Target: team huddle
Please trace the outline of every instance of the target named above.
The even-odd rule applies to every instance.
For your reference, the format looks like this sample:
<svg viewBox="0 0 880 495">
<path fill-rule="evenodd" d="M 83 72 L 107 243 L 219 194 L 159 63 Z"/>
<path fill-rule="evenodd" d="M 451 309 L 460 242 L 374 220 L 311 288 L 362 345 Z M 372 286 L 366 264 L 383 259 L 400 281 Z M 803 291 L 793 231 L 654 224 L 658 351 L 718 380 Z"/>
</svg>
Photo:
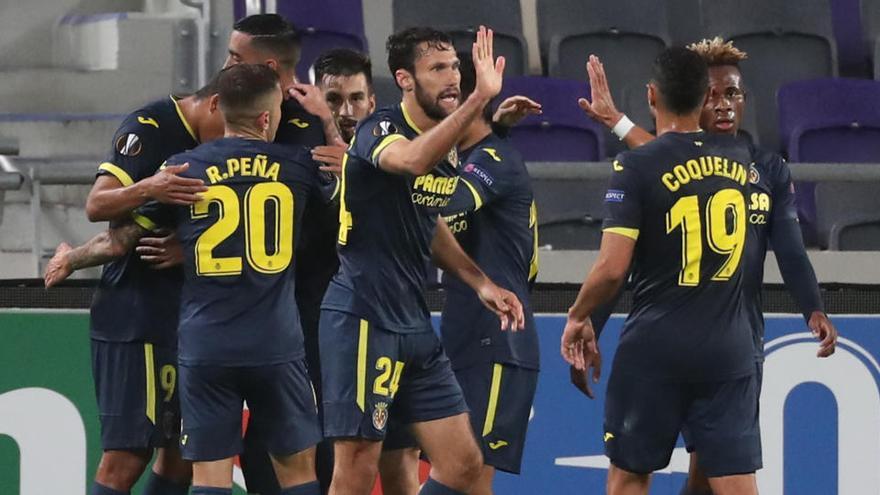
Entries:
<svg viewBox="0 0 880 495">
<path fill-rule="evenodd" d="M 492 29 L 479 28 L 470 53 L 457 53 L 448 34 L 425 26 L 402 30 L 387 39 L 388 65 L 402 96 L 398 104 L 376 109 L 370 58 L 352 50 L 334 49 L 317 58 L 314 87 L 295 80 L 300 45 L 294 28 L 280 16 L 260 13 L 235 24 L 225 68 L 195 94 L 158 100 L 131 113 L 119 127 L 86 204 L 90 221 L 110 221 L 109 228 L 78 248 L 60 244 L 45 273 L 49 287 L 83 267 L 105 265 L 91 309 L 92 360 L 104 452 L 90 495 L 128 494 L 153 460 L 142 494 L 230 495 L 237 455 L 250 493 L 295 495 L 370 494 L 379 474 L 385 495 L 491 494 L 495 470 L 519 473 L 539 370 L 538 340 L 529 294 L 538 272 L 537 210 L 527 168 L 506 136 L 511 126 L 542 107 L 524 96 L 513 96 L 492 109 L 503 83 L 504 57 L 494 57 Z M 625 284 L 635 297 L 612 367 L 605 408 L 604 445 L 610 462 L 608 494 L 647 494 L 651 472 L 667 466 L 679 433 L 693 455 L 685 494 L 757 494 L 754 472 L 761 467 L 758 409 L 762 372 L 763 324 L 760 295 L 766 251 L 772 243 L 785 280 L 820 343 L 819 357 L 833 354 L 837 332 L 823 311 L 818 285 L 801 241 L 788 166 L 779 156 L 755 148 L 738 133 L 745 97 L 738 64 L 746 55 L 717 38 L 662 52 L 654 64 L 647 100 L 656 121 L 656 138 L 616 111 L 601 62 L 591 55 L 587 67 L 593 95 L 577 102 L 589 117 L 604 123 L 632 149 L 616 157 L 605 200 L 607 211 L 598 258 L 570 309 L 560 348 L 576 387 L 588 395 L 602 365 L 597 338 Z M 431 263 L 442 270 L 445 300 L 438 334 L 433 328 L 425 294 Z M 430 461 L 430 476 L 420 485 L 419 459 Z"/>
</svg>

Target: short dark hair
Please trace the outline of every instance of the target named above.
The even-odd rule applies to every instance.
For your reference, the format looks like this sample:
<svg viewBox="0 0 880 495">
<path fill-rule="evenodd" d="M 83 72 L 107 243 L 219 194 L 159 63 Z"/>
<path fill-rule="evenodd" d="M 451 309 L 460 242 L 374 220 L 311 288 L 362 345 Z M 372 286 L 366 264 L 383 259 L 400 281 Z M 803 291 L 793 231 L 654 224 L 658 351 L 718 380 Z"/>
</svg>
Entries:
<svg viewBox="0 0 880 495">
<path fill-rule="evenodd" d="M 217 93 L 217 82 L 219 78 L 219 73 L 214 75 L 214 76 L 209 82 L 199 89 L 193 94 L 196 100 L 202 100 L 210 97 Z"/>
<path fill-rule="evenodd" d="M 271 53 L 281 63 L 289 69 L 293 68 L 299 60 L 300 54 L 300 40 L 297 32 L 293 25 L 280 15 L 276 14 L 256 14 L 241 19 L 234 24 L 233 29 L 251 36 L 253 46 L 259 50 Z"/>
<path fill-rule="evenodd" d="M 415 61 L 422 55 L 417 48 L 420 44 L 425 43 L 431 48 L 438 50 L 454 50 L 451 37 L 447 33 L 428 27 L 412 27 L 391 35 L 386 42 L 386 48 L 388 52 L 388 63 L 392 78 L 398 69 L 404 69 L 414 74 Z"/>
<path fill-rule="evenodd" d="M 361 52 L 345 48 L 338 48 L 322 53 L 314 63 L 315 77 L 316 83 L 320 82 L 325 75 L 338 76 L 353 76 L 359 74 L 364 74 L 368 85 L 372 90 L 372 64 L 369 56 Z"/>
<path fill-rule="evenodd" d="M 236 64 L 221 71 L 216 78 L 216 87 L 219 98 L 219 106 L 227 122 L 234 123 L 241 119 L 250 117 L 270 109 L 261 107 L 264 99 L 274 91 L 278 91 L 279 78 L 276 72 L 266 65 L 262 64 Z"/>
<path fill-rule="evenodd" d="M 462 102 L 470 96 L 475 91 L 476 85 L 476 70 L 470 53 L 459 52 L 458 57 L 460 61 L 460 98 Z M 493 102 L 489 102 L 483 109 L 482 116 L 486 122 L 491 124 L 493 115 Z"/>
<path fill-rule="evenodd" d="M 691 112 L 701 107 L 708 89 L 708 69 L 706 61 L 698 54 L 693 51 L 683 47 L 673 47 L 662 51 L 655 61 L 652 69 L 654 82 L 667 109 L 676 115 L 683 115 Z"/>
</svg>

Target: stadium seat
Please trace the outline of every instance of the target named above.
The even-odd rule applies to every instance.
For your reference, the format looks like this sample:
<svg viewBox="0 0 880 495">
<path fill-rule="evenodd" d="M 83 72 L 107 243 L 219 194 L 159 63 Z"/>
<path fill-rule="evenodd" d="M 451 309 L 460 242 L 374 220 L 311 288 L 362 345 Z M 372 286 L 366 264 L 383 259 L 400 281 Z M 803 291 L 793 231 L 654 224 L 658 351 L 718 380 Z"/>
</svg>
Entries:
<svg viewBox="0 0 880 495">
<path fill-rule="evenodd" d="M 365 36 L 362 5 L 360 0 L 298 0 L 294 2 L 278 2 L 277 12 L 290 21 L 300 33 L 302 42 L 300 62 L 297 67 L 297 76 L 304 81 L 308 81 L 310 68 L 321 53 L 333 48 L 349 48 L 366 52 L 367 44 Z"/>
<path fill-rule="evenodd" d="M 589 94 L 589 87 L 586 83 L 566 80 L 540 77 L 513 77 L 505 79 L 503 90 L 497 99 L 498 103 L 507 97 L 515 95 L 525 95 L 542 104 L 543 114 L 527 117 L 510 131 L 511 139 L 526 161 L 597 161 L 605 156 L 604 128 L 594 122 L 584 114 L 577 104 L 577 99 Z"/>
<path fill-rule="evenodd" d="M 601 229 L 605 213 L 604 198 L 607 188 L 607 181 L 578 181 L 551 179 L 533 179 L 532 183 L 538 212 L 538 237 L 540 246 L 557 250 L 595 250 L 599 248 L 602 234 Z"/>
<path fill-rule="evenodd" d="M 749 58 L 741 64 L 747 87 L 761 113 L 758 119 L 758 134 L 762 146 L 774 150 L 780 149 L 776 101 L 778 87 L 792 81 L 837 75 L 836 45 L 833 38 L 829 0 L 805 0 L 794 2 L 783 0 L 704 0 L 701 4 L 701 13 L 705 36 L 720 36 L 733 41 L 741 49 L 748 53 Z"/>
<path fill-rule="evenodd" d="M 865 46 L 874 62 L 874 78 L 880 81 L 880 0 L 861 0 L 861 8 L 862 32 Z"/>
<path fill-rule="evenodd" d="M 880 197 L 877 193 L 876 183 L 842 182 L 821 182 L 816 185 L 815 196 L 817 207 L 817 217 L 821 246 L 833 250 L 880 250 Z"/>
<path fill-rule="evenodd" d="M 638 124 L 647 129 L 654 128 L 645 104 L 645 84 L 649 81 L 652 64 L 658 54 L 670 44 L 667 26 L 666 3 L 647 0 L 626 0 L 611 2 L 600 0 L 537 0 L 537 13 L 539 37 L 549 76 L 584 81 L 587 77 L 585 66 L 589 54 L 595 54 L 603 61 L 613 97 L 621 110 L 629 115 Z M 614 139 L 609 141 L 609 153 L 615 154 L 623 149 L 623 145 Z"/>
<path fill-rule="evenodd" d="M 837 45 L 840 68 L 840 75 L 847 77 L 862 77 L 869 76 L 871 69 L 868 63 L 870 59 L 869 54 L 871 49 L 866 42 L 867 36 L 863 32 L 862 26 L 861 3 L 868 3 L 868 0 L 835 0 L 831 3 L 834 38 Z"/>
<path fill-rule="evenodd" d="M 475 29 L 482 24 L 494 29 L 495 55 L 503 55 L 506 59 L 505 75 L 524 75 L 528 67 L 527 47 L 523 34 L 522 12 L 519 0 L 447 0 L 443 1 L 429 0 L 393 0 L 393 22 L 395 31 L 414 26 L 431 26 L 448 32 L 452 38 L 457 51 L 465 51 L 469 53 L 474 39 Z"/>
<path fill-rule="evenodd" d="M 791 160 L 795 162 L 848 162 L 861 163 L 880 162 L 880 82 L 854 79 L 820 79 L 791 83 L 779 89 L 780 134 Z M 827 197 L 829 193 L 825 193 L 824 205 L 818 204 L 819 194 L 815 187 L 828 187 L 821 184 L 817 186 L 811 183 L 800 183 L 797 187 L 799 215 L 807 235 L 815 228 L 820 247 L 829 247 L 831 243 L 831 228 L 844 217 L 829 214 L 827 203 L 838 201 Z M 840 210 L 842 214 L 850 215 L 854 212 L 877 211 L 874 207 L 863 201 L 873 201 L 874 194 L 862 195 L 850 193 L 845 195 L 848 203 L 856 202 L 851 210 Z"/>
</svg>

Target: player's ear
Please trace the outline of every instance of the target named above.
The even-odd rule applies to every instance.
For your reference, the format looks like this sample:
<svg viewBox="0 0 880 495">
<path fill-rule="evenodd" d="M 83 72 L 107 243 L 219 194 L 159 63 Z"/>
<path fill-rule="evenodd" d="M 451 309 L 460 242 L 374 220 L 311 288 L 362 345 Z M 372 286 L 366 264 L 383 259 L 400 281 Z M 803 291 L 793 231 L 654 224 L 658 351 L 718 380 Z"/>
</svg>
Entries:
<svg viewBox="0 0 880 495">
<path fill-rule="evenodd" d="M 265 61 L 265 65 L 269 66 L 274 72 L 279 73 L 279 65 L 276 59 L 268 59 Z"/>
<path fill-rule="evenodd" d="M 371 91 L 368 98 L 369 104 L 369 111 L 371 114 L 375 111 L 376 107 L 376 98 L 375 94 Z"/>
<path fill-rule="evenodd" d="M 270 127 L 271 121 L 270 111 L 262 111 L 257 118 L 257 122 L 258 128 L 263 131 L 265 131 Z"/>
<path fill-rule="evenodd" d="M 412 91 L 414 86 L 414 79 L 409 71 L 403 69 L 399 69 L 395 71 L 394 75 L 398 85 L 404 92 L 408 91 Z"/>
<path fill-rule="evenodd" d="M 653 116 L 656 114 L 657 93 L 656 86 L 652 83 L 647 83 L 647 99 L 649 107 Z"/>
<path fill-rule="evenodd" d="M 209 112 L 213 114 L 214 113 L 218 111 L 219 103 L 219 94 L 215 93 L 215 94 L 211 95 L 209 99 Z"/>
</svg>

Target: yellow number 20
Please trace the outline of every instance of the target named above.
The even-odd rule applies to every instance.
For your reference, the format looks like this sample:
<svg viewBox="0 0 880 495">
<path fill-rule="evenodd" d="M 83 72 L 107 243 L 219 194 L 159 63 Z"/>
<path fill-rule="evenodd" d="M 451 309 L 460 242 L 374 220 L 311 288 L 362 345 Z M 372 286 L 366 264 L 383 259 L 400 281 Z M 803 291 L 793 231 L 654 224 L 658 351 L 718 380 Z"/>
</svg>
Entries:
<svg viewBox="0 0 880 495">
<path fill-rule="evenodd" d="M 294 200 L 292 191 L 282 183 L 268 182 L 254 185 L 245 194 L 244 208 L 245 248 L 248 264 L 256 271 L 269 274 L 279 273 L 288 267 L 293 257 L 293 226 Z M 224 241 L 236 232 L 241 222 L 240 201 L 234 189 L 223 184 L 207 188 L 202 200 L 192 206 L 191 218 L 198 219 L 207 217 L 211 204 L 217 204 L 218 220 L 204 231 L 196 241 L 195 252 L 196 271 L 199 276 L 222 276 L 239 275 L 242 270 L 242 256 L 214 257 L 214 250 Z M 270 225 L 266 214 L 267 204 L 273 209 L 273 221 Z M 270 253 L 266 244 L 267 237 L 274 241 Z M 271 232 L 271 237 L 266 235 Z"/>
<path fill-rule="evenodd" d="M 740 263 L 745 243 L 746 229 L 746 218 L 745 201 L 741 192 L 735 189 L 723 189 L 708 199 L 705 212 L 707 229 L 706 236 L 709 248 L 717 253 L 728 257 L 712 278 L 713 281 L 727 281 L 734 275 Z M 700 266 L 702 255 L 702 226 L 698 196 L 687 196 L 679 199 L 666 214 L 666 232 L 669 234 L 681 227 L 681 270 L 679 274 L 679 286 L 697 286 L 700 282 Z M 733 222 L 729 225 L 728 218 L 732 218 Z"/>
</svg>

